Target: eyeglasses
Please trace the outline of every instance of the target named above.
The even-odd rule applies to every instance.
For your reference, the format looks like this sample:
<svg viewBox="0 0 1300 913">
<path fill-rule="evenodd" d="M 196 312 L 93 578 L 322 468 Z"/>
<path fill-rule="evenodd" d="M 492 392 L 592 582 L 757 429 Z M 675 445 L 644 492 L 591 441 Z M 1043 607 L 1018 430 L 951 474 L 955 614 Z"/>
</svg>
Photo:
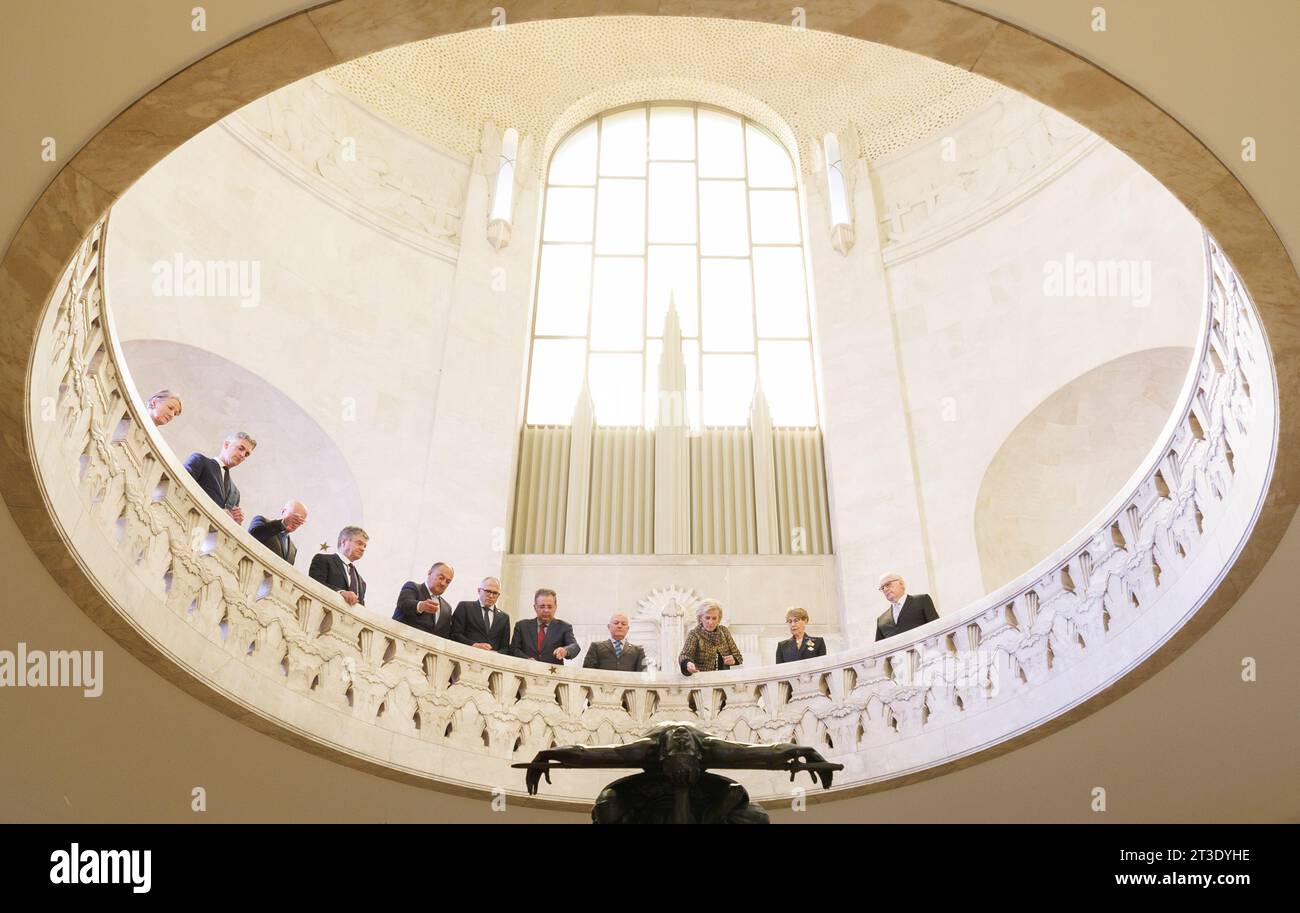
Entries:
<svg viewBox="0 0 1300 913">
<path fill-rule="evenodd" d="M 485 589 L 480 587 L 479 590 L 483 595 L 488 596 L 500 596 L 500 591 Z"/>
<path fill-rule="evenodd" d="M 902 582 L 898 580 L 892 580 L 884 583 L 879 586 L 879 590 L 882 592 L 886 591 L 889 588 L 894 584 Z"/>
</svg>

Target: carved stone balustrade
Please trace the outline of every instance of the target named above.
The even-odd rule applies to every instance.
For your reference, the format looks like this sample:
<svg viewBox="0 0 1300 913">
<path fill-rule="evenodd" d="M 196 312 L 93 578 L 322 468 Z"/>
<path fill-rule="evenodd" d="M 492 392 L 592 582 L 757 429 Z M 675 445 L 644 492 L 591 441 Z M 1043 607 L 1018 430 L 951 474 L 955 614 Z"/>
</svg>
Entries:
<svg viewBox="0 0 1300 913">
<path fill-rule="evenodd" d="M 751 665 L 683 680 L 673 671 L 625 674 L 552 667 L 466 648 L 348 608 L 331 591 L 280 563 L 206 499 L 157 433 L 130 381 L 104 294 L 105 220 L 84 241 L 47 311 L 31 368 L 28 425 L 46 502 L 69 548 L 119 614 L 171 665 L 210 689 L 213 703 L 301 747 L 386 775 L 486 795 L 500 787 L 525 802 L 522 776 L 509 765 L 553 744 L 626 742 L 661 720 L 689 719 L 726 738 L 767 742 L 795 739 L 846 765 L 827 798 L 952 764 L 1040 728 L 1119 682 L 1190 619 L 1217 585 L 1251 531 L 1270 478 L 1276 439 L 1276 384 L 1259 320 L 1240 280 L 1208 236 L 1206 314 L 1195 361 L 1177 408 L 1144 465 L 1090 526 L 1027 575 L 984 598 L 903 636 L 784 666 Z M 565 771 L 541 803 L 589 803 L 608 777 L 601 772 Z M 796 785 L 774 773 L 748 772 L 739 776 L 756 799 L 782 802 Z"/>
</svg>

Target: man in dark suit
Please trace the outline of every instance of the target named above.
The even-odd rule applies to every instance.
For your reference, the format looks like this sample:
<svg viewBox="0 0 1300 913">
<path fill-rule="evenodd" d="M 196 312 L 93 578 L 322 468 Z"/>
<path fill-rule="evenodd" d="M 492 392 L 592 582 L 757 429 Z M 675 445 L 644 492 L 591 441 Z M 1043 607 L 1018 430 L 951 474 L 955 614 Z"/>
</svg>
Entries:
<svg viewBox="0 0 1300 913">
<path fill-rule="evenodd" d="M 442 596 L 454 578 L 454 569 L 443 561 L 431 565 L 424 583 L 406 582 L 401 589 L 392 618 L 438 637 L 449 638 L 454 620 L 454 609 Z"/>
<path fill-rule="evenodd" d="M 880 580 L 879 589 L 890 604 L 889 608 L 878 617 L 877 624 L 876 641 L 891 637 L 935 620 L 939 617 L 931 597 L 925 594 L 906 595 L 904 580 L 898 574 L 884 574 Z"/>
<path fill-rule="evenodd" d="M 646 667 L 647 661 L 643 649 L 639 646 L 625 642 L 629 627 L 629 620 L 625 614 L 614 614 L 607 626 L 611 638 L 606 641 L 589 644 L 583 664 L 584 668 L 592 668 L 613 671 L 643 671 Z"/>
<path fill-rule="evenodd" d="M 230 476 L 230 469 L 240 464 L 252 453 L 257 443 L 245 432 L 241 431 L 228 436 L 223 442 L 222 449 L 215 460 L 197 452 L 193 453 L 186 459 L 184 467 L 214 503 L 224 510 L 238 523 L 243 523 L 243 514 L 239 507 L 240 493 Z"/>
<path fill-rule="evenodd" d="M 495 607 L 501 593 L 501 586 L 498 578 L 488 577 L 483 579 L 478 588 L 478 599 L 474 601 L 462 601 L 455 608 L 449 637 L 454 641 L 481 649 L 502 653 L 509 653 L 510 629 L 510 618 L 505 612 Z"/>
<path fill-rule="evenodd" d="M 786 612 L 786 621 L 792 638 L 779 642 L 776 652 L 776 660 L 777 664 L 827 655 L 824 639 L 813 637 L 804 633 L 809 617 L 805 609 L 796 606 Z"/>
<path fill-rule="evenodd" d="M 514 656 L 562 666 L 565 659 L 575 658 L 581 649 L 575 639 L 571 625 L 554 617 L 557 603 L 556 591 L 542 588 L 536 591 L 534 601 L 535 619 L 522 619 L 516 624 L 510 650 Z"/>
<path fill-rule="evenodd" d="M 283 560 L 291 565 L 295 562 L 297 550 L 289 535 L 304 523 L 307 517 L 307 509 L 302 502 L 291 500 L 285 504 L 278 520 L 267 520 L 263 515 L 254 515 L 249 527 L 249 533 L 263 545 Z"/>
<path fill-rule="evenodd" d="M 309 569 L 309 576 L 338 593 L 347 605 L 365 604 L 366 585 L 354 566 L 363 555 L 368 545 L 368 534 L 359 526 L 346 526 L 339 532 L 337 553 L 332 555 L 321 553 L 313 556 Z"/>
</svg>

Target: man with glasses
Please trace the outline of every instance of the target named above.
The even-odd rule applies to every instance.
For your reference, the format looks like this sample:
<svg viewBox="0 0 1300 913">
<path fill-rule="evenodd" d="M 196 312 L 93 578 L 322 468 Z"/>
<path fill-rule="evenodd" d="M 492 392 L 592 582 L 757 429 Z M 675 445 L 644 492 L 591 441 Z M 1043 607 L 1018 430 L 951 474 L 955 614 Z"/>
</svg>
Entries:
<svg viewBox="0 0 1300 913">
<path fill-rule="evenodd" d="M 501 584 L 497 578 L 488 577 L 483 579 L 478 588 L 478 599 L 474 601 L 462 601 L 456 607 L 449 636 L 451 640 L 480 649 L 508 654 L 510 631 L 510 620 L 508 614 L 495 607 L 501 593 Z"/>
<path fill-rule="evenodd" d="M 891 637 L 938 619 L 938 615 L 931 597 L 925 594 L 907 595 L 903 578 L 897 574 L 887 573 L 880 578 L 879 589 L 891 606 L 878 617 L 877 624 L 876 641 Z"/>
</svg>

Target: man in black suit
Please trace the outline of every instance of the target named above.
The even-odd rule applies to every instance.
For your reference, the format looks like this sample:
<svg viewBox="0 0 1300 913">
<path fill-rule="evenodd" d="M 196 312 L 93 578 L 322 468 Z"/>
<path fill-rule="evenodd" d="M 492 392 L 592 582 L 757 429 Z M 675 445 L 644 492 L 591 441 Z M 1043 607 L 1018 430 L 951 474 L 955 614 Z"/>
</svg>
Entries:
<svg viewBox="0 0 1300 913">
<path fill-rule="evenodd" d="M 243 514 L 239 507 L 240 493 L 230 476 L 230 469 L 240 464 L 252 453 L 257 443 L 245 432 L 241 431 L 228 436 L 223 442 L 222 449 L 215 460 L 197 452 L 192 453 L 185 462 L 184 467 L 214 503 L 224 510 L 238 523 L 243 524 Z"/>
<path fill-rule="evenodd" d="M 610 637 L 607 641 L 591 643 L 588 648 L 583 664 L 584 668 L 591 668 L 613 671 L 644 671 L 647 662 L 644 650 L 639 646 L 625 642 L 629 627 L 629 620 L 625 614 L 614 614 L 607 626 Z"/>
<path fill-rule="evenodd" d="M 368 545 L 368 534 L 359 526 L 346 526 L 339 533 L 337 554 L 332 555 L 321 553 L 313 556 L 309 569 L 309 576 L 338 593 L 347 605 L 365 604 L 366 585 L 354 566 L 363 555 Z"/>
<path fill-rule="evenodd" d="M 481 649 L 501 653 L 508 653 L 510 636 L 510 618 L 505 612 L 495 607 L 501 593 L 500 581 L 492 576 L 483 579 L 478 588 L 478 599 L 474 601 L 462 601 L 456 606 L 449 637 L 454 641 Z"/>
<path fill-rule="evenodd" d="M 510 650 L 514 656 L 562 666 L 565 659 L 575 658 L 581 649 L 575 639 L 571 625 L 554 617 L 557 603 L 556 591 L 544 588 L 536 591 L 534 601 L 535 618 L 522 620 L 516 624 Z"/>
<path fill-rule="evenodd" d="M 401 589 L 392 618 L 406 624 L 442 638 L 449 638 L 454 620 L 454 609 L 442 596 L 454 578 L 454 569 L 443 561 L 434 563 L 429 569 L 425 583 L 417 584 L 413 581 L 406 582 Z"/>
<path fill-rule="evenodd" d="M 800 607 L 793 607 L 786 612 L 786 621 L 792 638 L 780 642 L 777 647 L 776 660 L 777 664 L 822 656 L 826 655 L 826 647 L 824 639 L 805 634 L 805 628 L 809 618 L 807 611 Z"/>
<path fill-rule="evenodd" d="M 302 502 L 291 500 L 285 504 L 278 520 L 267 520 L 263 515 L 254 515 L 249 527 L 249 533 L 269 550 L 291 565 L 295 562 L 297 550 L 289 535 L 304 523 L 307 517 L 307 509 Z"/>
<path fill-rule="evenodd" d="M 880 579 L 879 589 L 890 604 L 889 608 L 878 617 L 877 624 L 876 641 L 891 637 L 935 620 L 939 617 L 931 597 L 925 594 L 906 595 L 904 580 L 898 574 L 885 574 Z"/>
</svg>

